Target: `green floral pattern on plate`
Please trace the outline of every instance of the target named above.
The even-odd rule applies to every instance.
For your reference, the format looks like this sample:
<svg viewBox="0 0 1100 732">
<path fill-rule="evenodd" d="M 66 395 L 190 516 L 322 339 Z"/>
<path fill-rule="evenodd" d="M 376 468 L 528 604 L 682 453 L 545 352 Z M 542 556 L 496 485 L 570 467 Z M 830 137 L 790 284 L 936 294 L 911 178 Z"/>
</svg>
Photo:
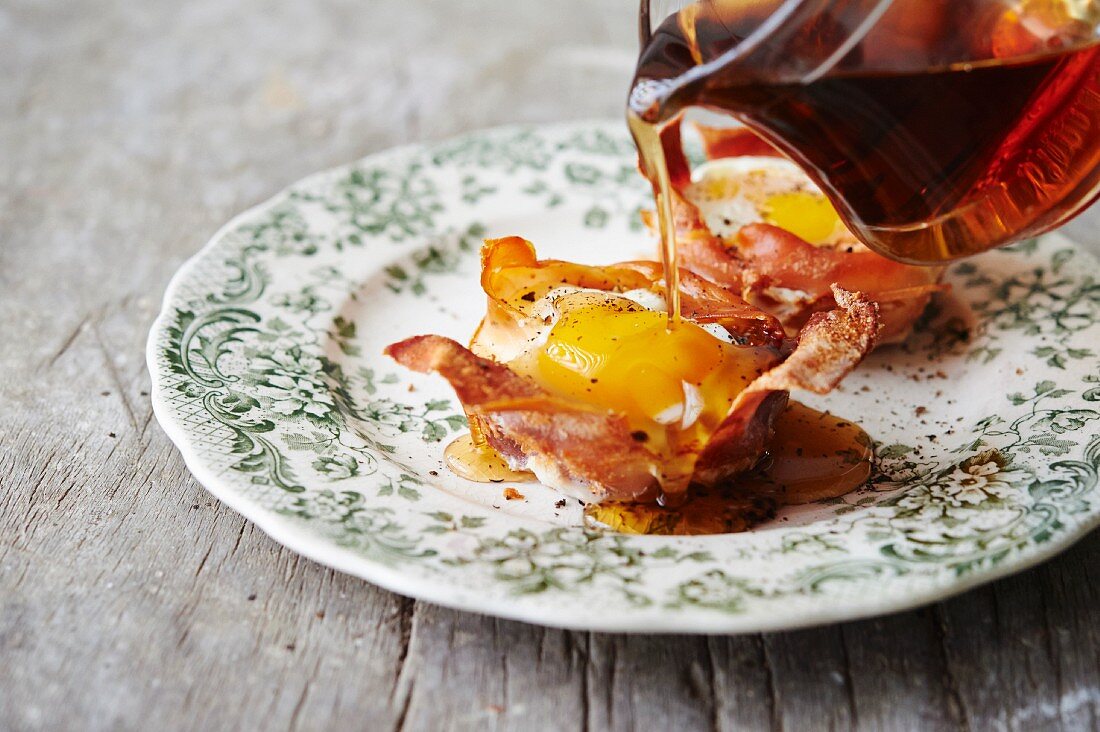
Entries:
<svg viewBox="0 0 1100 732">
<path fill-rule="evenodd" d="M 441 470 L 441 448 L 467 426 L 453 395 L 438 380 L 400 372 L 379 353 L 386 343 L 420 331 L 468 337 L 485 304 L 477 286 L 478 242 L 483 237 L 518 233 L 532 239 L 545 255 L 601 262 L 645 256 L 652 246 L 637 222 L 647 198 L 626 133 L 618 122 L 496 129 L 430 147 L 399 148 L 308 179 L 228 224 L 174 279 L 150 338 L 148 353 L 157 415 L 203 485 L 295 551 L 397 591 L 443 604 L 541 623 L 591 629 L 683 632 L 767 630 L 862 616 L 921 604 L 1029 565 L 1065 547 L 1100 521 L 1100 324 L 1100 266 L 1057 234 L 955 265 L 947 275 L 955 294 L 938 302 L 904 346 L 877 353 L 832 396 L 807 401 L 859 419 L 878 441 L 876 474 L 867 487 L 841 499 L 788 510 L 776 521 L 746 534 L 712 537 L 641 537 L 620 535 L 580 525 L 580 507 L 535 484 L 520 485 L 525 501 L 504 502 L 499 487 L 468 484 Z"/>
</svg>

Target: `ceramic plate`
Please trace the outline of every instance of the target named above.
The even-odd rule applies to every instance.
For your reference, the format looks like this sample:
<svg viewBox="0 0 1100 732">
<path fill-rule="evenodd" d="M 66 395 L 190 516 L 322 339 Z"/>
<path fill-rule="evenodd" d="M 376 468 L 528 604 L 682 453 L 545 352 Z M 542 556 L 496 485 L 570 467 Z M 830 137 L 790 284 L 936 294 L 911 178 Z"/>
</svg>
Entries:
<svg viewBox="0 0 1100 732">
<path fill-rule="evenodd" d="M 482 237 L 519 234 L 535 242 L 541 255 L 599 263 L 646 256 L 653 247 L 637 218 L 648 197 L 621 122 L 496 129 L 433 146 L 396 149 L 307 179 L 228 224 L 173 278 L 147 348 L 156 414 L 201 484 L 277 540 L 305 556 L 403 594 L 453 607 L 549 625 L 606 631 L 737 632 L 772 630 L 859 617 L 920 605 L 1020 569 L 1060 551 L 1100 522 L 1100 324 L 1100 268 L 1095 260 L 1055 234 L 952 266 L 947 276 L 955 294 L 937 301 L 906 345 L 877 352 L 828 398 L 797 398 L 859 422 L 877 440 L 877 470 L 869 486 L 838 500 L 790 509 L 750 533 L 704 537 L 631 536 L 583 528 L 580 505 L 536 484 L 520 484 L 524 500 L 504 500 L 501 486 L 463 482 L 441 467 L 444 445 L 467 428 L 460 408 L 443 379 L 406 373 L 379 353 L 387 343 L 428 331 L 467 340 L 485 307 L 476 277 Z"/>
</svg>

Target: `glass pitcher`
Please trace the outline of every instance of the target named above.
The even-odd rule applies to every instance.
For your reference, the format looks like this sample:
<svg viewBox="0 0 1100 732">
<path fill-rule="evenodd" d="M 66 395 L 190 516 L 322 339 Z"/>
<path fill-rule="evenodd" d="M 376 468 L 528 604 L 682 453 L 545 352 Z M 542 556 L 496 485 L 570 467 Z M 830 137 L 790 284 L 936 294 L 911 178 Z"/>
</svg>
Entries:
<svg viewBox="0 0 1100 732">
<path fill-rule="evenodd" d="M 1100 0 L 702 0 L 698 2 L 641 1 L 641 51 L 629 102 L 631 112 L 654 124 L 668 124 L 689 107 L 703 107 L 732 115 L 784 152 L 820 185 L 850 229 L 873 250 L 902 261 L 934 263 L 976 253 L 1053 229 L 1083 210 L 1100 194 Z"/>
</svg>

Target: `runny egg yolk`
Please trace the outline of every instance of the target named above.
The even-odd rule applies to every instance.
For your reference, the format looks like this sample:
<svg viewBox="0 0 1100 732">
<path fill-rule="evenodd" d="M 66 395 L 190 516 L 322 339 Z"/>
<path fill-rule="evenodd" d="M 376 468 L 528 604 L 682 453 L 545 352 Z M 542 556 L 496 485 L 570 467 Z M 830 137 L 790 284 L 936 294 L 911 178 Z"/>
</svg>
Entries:
<svg viewBox="0 0 1100 732">
<path fill-rule="evenodd" d="M 725 417 L 738 394 L 772 363 L 771 350 L 733 345 L 692 322 L 684 321 L 670 330 L 664 310 L 649 310 L 626 298 L 606 293 L 579 292 L 563 296 L 554 303 L 559 316 L 543 344 L 525 357 L 524 370 L 550 391 L 626 415 L 633 429 L 647 433 L 643 439 L 661 437 L 651 446 L 661 451 L 667 438 L 677 450 L 694 441 L 704 441 Z"/>
<path fill-rule="evenodd" d="M 713 161 L 703 164 L 695 173 L 695 180 L 685 193 L 687 199 L 697 206 L 708 228 L 722 238 L 733 237 L 742 226 L 754 223 L 768 223 L 784 229 L 815 245 L 833 245 L 851 240 L 851 236 L 830 201 L 797 166 L 787 160 L 750 158 L 746 157 Z"/>
<path fill-rule="evenodd" d="M 829 200 L 818 193 L 807 191 L 791 191 L 774 194 L 768 197 L 760 211 L 766 222 L 786 230 L 813 244 L 823 243 L 833 236 L 841 224 L 839 217 Z"/>
</svg>

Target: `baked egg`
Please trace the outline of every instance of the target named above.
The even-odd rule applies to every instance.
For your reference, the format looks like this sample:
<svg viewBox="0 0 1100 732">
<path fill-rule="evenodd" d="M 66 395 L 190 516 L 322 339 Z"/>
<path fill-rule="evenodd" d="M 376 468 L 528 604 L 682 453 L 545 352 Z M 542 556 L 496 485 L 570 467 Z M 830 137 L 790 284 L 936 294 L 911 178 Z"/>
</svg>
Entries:
<svg viewBox="0 0 1100 732">
<path fill-rule="evenodd" d="M 858 240 L 848 231 L 830 201 L 804 172 L 795 164 L 783 158 L 747 156 L 712 160 L 698 166 L 694 172 L 692 184 L 683 191 L 685 198 L 697 208 L 706 226 L 713 234 L 722 238 L 734 237 L 741 227 L 756 223 L 767 223 L 791 232 L 810 244 L 833 246 L 858 244 Z"/>
</svg>

